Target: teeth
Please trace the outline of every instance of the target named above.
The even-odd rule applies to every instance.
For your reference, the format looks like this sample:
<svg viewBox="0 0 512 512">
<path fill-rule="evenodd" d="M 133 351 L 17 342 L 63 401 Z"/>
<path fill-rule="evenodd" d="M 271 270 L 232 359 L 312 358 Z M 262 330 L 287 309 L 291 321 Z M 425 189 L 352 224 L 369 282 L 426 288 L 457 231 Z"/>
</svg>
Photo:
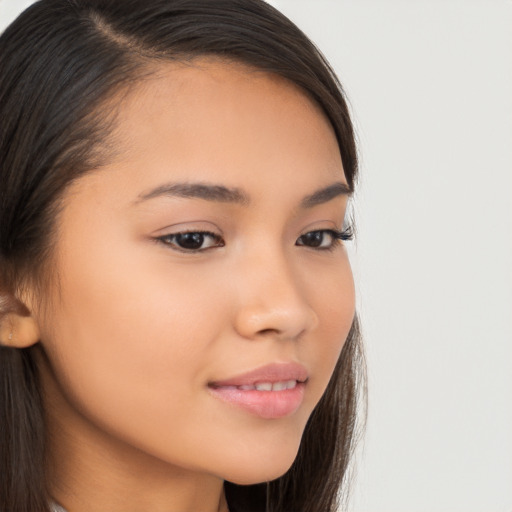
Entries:
<svg viewBox="0 0 512 512">
<path fill-rule="evenodd" d="M 249 391 L 253 390 L 262 391 L 279 391 L 291 389 L 295 388 L 297 384 L 297 380 L 291 380 L 287 381 L 281 381 L 272 383 L 270 382 L 263 382 L 252 385 L 228 386 L 222 386 L 223 389 L 234 390 L 236 389 L 244 391 Z"/>
<path fill-rule="evenodd" d="M 255 384 L 255 386 L 256 390 L 261 391 L 271 391 L 273 386 L 272 383 L 257 383 L 259 384 Z"/>
<path fill-rule="evenodd" d="M 286 382 L 286 389 L 292 389 L 296 387 L 297 383 L 297 381 L 295 380 L 290 380 Z"/>
<path fill-rule="evenodd" d="M 253 386 L 249 385 L 239 386 L 238 389 L 243 390 L 273 391 L 279 391 L 296 388 L 297 380 L 290 380 L 288 381 L 284 381 L 272 383 L 268 382 L 258 383 Z"/>
</svg>

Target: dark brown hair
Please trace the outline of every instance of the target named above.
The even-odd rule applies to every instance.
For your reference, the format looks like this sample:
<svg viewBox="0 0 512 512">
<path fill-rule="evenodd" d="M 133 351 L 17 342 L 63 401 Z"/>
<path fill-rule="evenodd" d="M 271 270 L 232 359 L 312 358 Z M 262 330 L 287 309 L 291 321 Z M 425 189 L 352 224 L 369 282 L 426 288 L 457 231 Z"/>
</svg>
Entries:
<svg viewBox="0 0 512 512">
<path fill-rule="evenodd" d="M 0 322 L 10 310 L 28 314 L 17 297 L 24 282 L 38 283 L 42 302 L 60 197 L 71 182 L 85 173 L 99 167 L 110 148 L 104 144 L 115 122 L 114 112 L 103 108 L 120 90 L 136 83 L 161 61 L 189 61 L 197 57 L 212 55 L 281 76 L 300 87 L 323 109 L 335 131 L 348 184 L 353 189 L 357 175 L 357 160 L 353 129 L 340 84 L 320 52 L 291 21 L 261 0 L 42 0 L 29 7 L 0 37 Z M 229 507 L 234 512 L 335 512 L 340 499 L 340 489 L 346 488 L 349 462 L 357 435 L 357 414 L 364 383 L 364 362 L 356 317 L 328 388 L 307 424 L 296 460 L 289 471 L 275 481 L 249 486 L 225 483 Z M 0 510 L 12 512 L 43 512 L 48 510 L 48 483 L 45 477 L 44 415 L 33 349 L 0 348 Z"/>
</svg>

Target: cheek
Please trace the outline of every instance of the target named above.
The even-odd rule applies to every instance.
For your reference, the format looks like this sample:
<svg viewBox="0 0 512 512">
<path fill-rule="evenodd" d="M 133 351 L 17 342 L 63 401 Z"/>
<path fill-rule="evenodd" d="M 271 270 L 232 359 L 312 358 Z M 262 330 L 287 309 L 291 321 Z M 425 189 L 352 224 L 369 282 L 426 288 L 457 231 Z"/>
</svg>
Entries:
<svg viewBox="0 0 512 512">
<path fill-rule="evenodd" d="M 72 266 L 62 265 L 60 305 L 52 312 L 51 329 L 42 340 L 62 387 L 75 408 L 105 428 L 117 429 L 117 434 L 145 438 L 156 435 L 155 424 L 159 423 L 167 429 L 175 423 L 174 418 L 186 415 L 185 404 L 191 402 L 204 382 L 210 347 L 222 319 L 215 299 L 207 287 L 201 288 L 199 277 L 195 280 L 188 274 L 171 273 L 163 260 L 149 267 L 136 257 L 129 259 L 116 253 L 88 251 L 86 259 L 78 254 L 65 260 L 74 262 Z M 150 430 L 151 417 L 154 424 Z"/>
<path fill-rule="evenodd" d="M 344 259 L 343 263 L 330 270 L 315 273 L 315 281 L 311 286 L 309 294 L 313 303 L 318 316 L 318 330 L 309 344 L 306 339 L 300 344 L 301 356 L 306 360 L 310 361 L 315 374 L 311 381 L 311 401 L 316 405 L 327 386 L 351 328 L 355 313 L 355 291 L 353 277 L 348 260 Z"/>
</svg>

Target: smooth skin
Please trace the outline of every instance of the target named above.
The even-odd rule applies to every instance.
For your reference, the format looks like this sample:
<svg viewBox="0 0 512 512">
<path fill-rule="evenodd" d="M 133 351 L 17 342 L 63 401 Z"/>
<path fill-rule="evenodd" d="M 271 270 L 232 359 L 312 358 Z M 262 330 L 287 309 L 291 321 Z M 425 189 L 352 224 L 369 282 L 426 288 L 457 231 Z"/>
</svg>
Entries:
<svg viewBox="0 0 512 512">
<path fill-rule="evenodd" d="M 306 421 L 324 392 L 354 317 L 354 285 L 345 246 L 330 233 L 342 229 L 348 198 L 346 193 L 327 194 L 317 205 L 303 205 L 305 198 L 334 184 L 347 184 L 334 131 L 318 106 L 296 87 L 282 79 L 241 65 L 203 58 L 188 64 L 161 64 L 153 76 L 136 85 L 120 102 L 113 140 L 116 155 L 102 169 L 85 175 L 67 190 L 58 223 L 53 268 L 58 279 L 49 295 L 50 307 L 39 309 L 32 303 L 33 320 L 40 331 L 40 363 L 49 430 L 50 475 L 54 499 L 71 512 L 198 512 L 228 511 L 223 493 L 223 480 L 247 484 L 279 478 L 295 459 Z M 309 373 L 302 404 L 292 415 L 267 420 L 215 397 L 207 385 L 269 364 L 293 361 L 304 365 Z M 176 192 L 176 183 L 225 187 L 232 192 L 200 197 Z"/>
</svg>

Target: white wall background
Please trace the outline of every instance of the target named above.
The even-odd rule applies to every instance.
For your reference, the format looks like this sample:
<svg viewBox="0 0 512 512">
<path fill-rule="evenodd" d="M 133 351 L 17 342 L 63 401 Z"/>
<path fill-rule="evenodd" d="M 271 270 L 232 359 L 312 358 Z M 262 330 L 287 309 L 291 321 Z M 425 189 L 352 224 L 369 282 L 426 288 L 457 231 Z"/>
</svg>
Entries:
<svg viewBox="0 0 512 512">
<path fill-rule="evenodd" d="M 27 7 L 33 3 L 34 3 L 34 0 L 0 0 L 0 32 L 4 30 L 7 25 L 20 13 Z"/>
<path fill-rule="evenodd" d="M 275 0 L 271 1 L 316 41 L 338 71 L 352 104 L 362 155 L 362 180 L 356 206 L 360 235 L 354 264 L 359 286 L 359 307 L 363 320 L 369 363 L 369 417 L 365 444 L 360 454 L 351 512 L 512 512 L 512 0 Z M 30 1 L 0 0 L 0 30 Z"/>
</svg>

